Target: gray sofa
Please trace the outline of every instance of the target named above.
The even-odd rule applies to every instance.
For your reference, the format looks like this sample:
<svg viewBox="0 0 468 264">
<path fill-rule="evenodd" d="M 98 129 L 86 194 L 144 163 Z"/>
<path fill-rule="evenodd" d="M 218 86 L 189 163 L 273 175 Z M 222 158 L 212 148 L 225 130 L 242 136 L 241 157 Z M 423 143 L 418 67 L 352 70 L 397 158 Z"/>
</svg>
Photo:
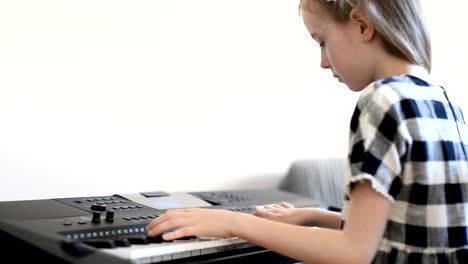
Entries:
<svg viewBox="0 0 468 264">
<path fill-rule="evenodd" d="M 321 202 L 339 211 L 343 207 L 344 193 L 344 178 L 347 166 L 347 161 L 344 159 L 328 159 L 300 160 L 296 161 L 291 164 L 288 171 L 279 184 L 279 189 L 308 197 Z"/>
</svg>

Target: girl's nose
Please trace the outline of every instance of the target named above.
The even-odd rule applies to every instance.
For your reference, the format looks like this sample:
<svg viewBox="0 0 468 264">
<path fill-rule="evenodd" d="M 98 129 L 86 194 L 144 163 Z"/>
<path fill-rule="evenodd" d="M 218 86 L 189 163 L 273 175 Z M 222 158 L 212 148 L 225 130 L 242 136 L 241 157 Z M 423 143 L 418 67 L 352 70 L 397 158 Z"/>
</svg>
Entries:
<svg viewBox="0 0 468 264">
<path fill-rule="evenodd" d="M 329 63 L 327 55 L 325 50 L 322 47 L 321 54 L 321 59 L 320 66 L 325 69 L 330 68 L 330 63 Z"/>
</svg>

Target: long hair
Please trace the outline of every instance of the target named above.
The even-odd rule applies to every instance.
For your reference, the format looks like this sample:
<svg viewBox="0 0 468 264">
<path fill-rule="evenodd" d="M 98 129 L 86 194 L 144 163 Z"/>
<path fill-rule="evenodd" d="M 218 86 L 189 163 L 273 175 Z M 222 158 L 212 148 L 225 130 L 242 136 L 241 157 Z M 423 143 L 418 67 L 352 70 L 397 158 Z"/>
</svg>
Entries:
<svg viewBox="0 0 468 264">
<path fill-rule="evenodd" d="M 405 59 L 415 64 L 423 67 L 430 72 L 432 67 L 432 53 L 429 32 L 426 24 L 421 5 L 419 0 L 300 0 L 300 10 L 308 10 L 310 2 L 315 1 L 321 4 L 327 11 L 338 23 L 348 23 L 350 11 L 354 8 L 361 11 L 366 14 L 375 27 L 382 40 L 387 51 L 395 56 Z"/>
</svg>

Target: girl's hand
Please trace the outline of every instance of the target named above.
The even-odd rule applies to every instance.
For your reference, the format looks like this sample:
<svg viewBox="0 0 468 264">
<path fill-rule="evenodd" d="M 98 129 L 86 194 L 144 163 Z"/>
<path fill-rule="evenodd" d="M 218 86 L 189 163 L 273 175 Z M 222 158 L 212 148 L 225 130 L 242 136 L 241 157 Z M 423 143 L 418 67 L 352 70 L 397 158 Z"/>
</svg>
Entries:
<svg viewBox="0 0 468 264">
<path fill-rule="evenodd" d="M 192 236 L 203 237 L 223 237 L 225 238 L 233 236 L 233 230 L 234 222 L 239 213 L 224 210 L 193 208 L 186 209 L 178 209 L 170 210 L 150 222 L 146 228 L 149 236 L 153 236 L 164 233 L 163 239 L 168 240 L 172 240 L 184 237 Z"/>
<path fill-rule="evenodd" d="M 253 215 L 275 221 L 290 224 L 301 225 L 305 223 L 304 215 L 302 212 L 303 210 L 296 208 L 292 205 L 286 202 L 282 202 L 279 204 L 273 204 L 267 205 L 263 207 L 258 207 L 253 213 Z"/>
</svg>

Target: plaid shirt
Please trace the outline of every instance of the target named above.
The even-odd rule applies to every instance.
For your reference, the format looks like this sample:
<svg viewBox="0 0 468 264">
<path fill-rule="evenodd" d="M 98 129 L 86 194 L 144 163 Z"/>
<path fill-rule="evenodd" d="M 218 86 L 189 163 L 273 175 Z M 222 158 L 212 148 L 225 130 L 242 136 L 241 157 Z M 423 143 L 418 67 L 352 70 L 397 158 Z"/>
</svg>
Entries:
<svg viewBox="0 0 468 264">
<path fill-rule="evenodd" d="M 357 104 L 351 122 L 349 157 L 349 169 L 345 182 L 345 204 L 342 217 L 347 218 L 350 192 L 356 182 L 369 179 L 374 190 L 392 202 L 392 206 L 383 237 L 373 263 L 468 263 L 468 164 L 467 160 L 468 140 L 468 130 L 463 118 L 462 111 L 449 100 L 444 89 L 412 76 L 404 75 L 378 81 L 368 86 L 363 92 Z"/>
</svg>

